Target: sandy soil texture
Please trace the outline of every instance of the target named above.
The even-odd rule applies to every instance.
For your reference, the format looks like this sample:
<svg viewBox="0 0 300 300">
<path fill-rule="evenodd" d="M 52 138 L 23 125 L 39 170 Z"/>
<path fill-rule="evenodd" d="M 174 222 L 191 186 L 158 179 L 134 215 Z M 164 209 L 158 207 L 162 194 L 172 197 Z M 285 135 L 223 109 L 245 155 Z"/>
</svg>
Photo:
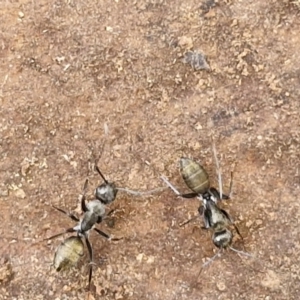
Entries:
<svg viewBox="0 0 300 300">
<path fill-rule="evenodd" d="M 0 299 L 117 299 L 181 300 L 216 299 L 298 299 L 300 292 L 299 244 L 300 122 L 300 63 L 299 59 L 300 31 L 300 1 L 220 0 L 151 0 L 129 1 L 122 0 L 14 1 L 8 0 L 0 2 L 0 215 Z M 46 242 L 38 242 L 73 225 L 72 220 L 50 207 L 54 205 L 78 215 L 80 197 L 85 179 L 89 178 L 88 199 L 93 199 L 94 188 L 103 181 L 93 168 L 95 160 L 106 177 L 119 187 L 142 191 L 165 187 L 159 176 L 164 175 L 182 192 L 189 192 L 180 175 L 178 163 L 181 156 L 191 157 L 200 162 L 208 170 L 213 185 L 218 186 L 215 164 L 211 149 L 213 139 L 216 143 L 223 176 L 223 191 L 229 191 L 230 171 L 234 170 L 233 199 L 220 203 L 236 222 L 244 238 L 243 243 L 237 235 L 232 246 L 251 253 L 255 259 L 227 250 L 199 274 L 202 264 L 218 251 L 211 241 L 211 232 L 202 230 L 203 223 L 200 218 L 182 227 L 180 223 L 197 214 L 198 200 L 177 198 L 169 188 L 151 195 L 134 196 L 121 191 L 108 209 L 115 209 L 114 213 L 98 227 L 104 231 L 123 240 L 109 242 L 94 232 L 89 236 L 95 253 L 92 292 L 87 294 L 88 266 L 88 251 L 77 266 L 66 272 L 56 272 L 51 265 L 55 250 L 64 237 Z"/>
</svg>

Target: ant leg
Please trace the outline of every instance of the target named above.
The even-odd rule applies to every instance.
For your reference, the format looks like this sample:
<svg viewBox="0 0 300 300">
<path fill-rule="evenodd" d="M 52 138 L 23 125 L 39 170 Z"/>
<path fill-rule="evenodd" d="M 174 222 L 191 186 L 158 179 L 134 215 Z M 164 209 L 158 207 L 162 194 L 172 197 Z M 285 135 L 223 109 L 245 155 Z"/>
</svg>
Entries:
<svg viewBox="0 0 300 300">
<path fill-rule="evenodd" d="M 207 212 L 202 204 L 201 206 L 199 206 L 198 210 L 199 214 L 180 224 L 178 225 L 181 227 L 189 223 L 197 218 L 198 218 L 199 215 L 202 216 L 203 216 L 205 225 L 205 227 L 200 227 L 203 229 L 208 229 L 210 226 L 208 220 L 209 220 L 209 216 L 207 216 Z"/>
<path fill-rule="evenodd" d="M 112 238 L 110 236 L 97 228 L 94 228 L 95 231 L 99 234 L 105 238 L 110 240 Z"/>
<path fill-rule="evenodd" d="M 233 221 L 229 214 L 224 210 L 222 209 L 220 209 L 221 211 L 224 215 L 231 223 L 234 227 L 237 233 L 241 238 L 243 241 L 243 237 L 240 232 L 238 228 L 234 222 Z"/>
<path fill-rule="evenodd" d="M 228 197 L 231 198 L 232 194 L 233 180 L 233 172 L 231 172 L 231 177 L 230 184 L 229 193 Z"/>
<path fill-rule="evenodd" d="M 97 165 L 95 163 L 95 168 L 98 173 L 102 178 L 107 185 L 108 183 L 108 181 L 107 181 L 102 173 Z"/>
<path fill-rule="evenodd" d="M 108 218 L 115 210 L 116 212 L 116 209 L 114 209 L 110 210 L 105 216 L 99 216 L 96 222 L 98 224 L 100 224 L 103 220 Z M 97 231 L 98 229 L 96 230 L 96 228 L 93 228 Z"/>
<path fill-rule="evenodd" d="M 243 237 L 240 232 L 237 226 L 233 223 L 232 223 L 237 233 L 241 238 L 243 241 Z"/>
<path fill-rule="evenodd" d="M 92 275 L 93 261 L 93 252 L 92 247 L 89 241 L 87 236 L 85 236 L 85 239 L 89 254 L 90 263 L 89 264 L 89 273 L 88 290 L 90 291 Z"/>
<path fill-rule="evenodd" d="M 79 220 L 74 214 L 67 212 L 57 207 L 52 205 L 53 208 L 68 216 L 69 217 L 74 221 L 78 222 Z"/>
<path fill-rule="evenodd" d="M 111 215 L 112 214 L 117 210 L 115 209 L 113 209 L 109 211 L 106 215 L 106 217 Z"/>
<path fill-rule="evenodd" d="M 101 223 L 104 218 L 100 216 L 99 216 L 96 222 L 97 224 Z"/>
<path fill-rule="evenodd" d="M 215 143 L 213 143 L 212 148 L 215 160 L 217 171 L 219 185 L 219 189 L 220 199 L 222 199 L 222 183 L 221 170 L 219 164 L 218 157 L 217 159 L 217 154 L 216 150 Z"/>
<path fill-rule="evenodd" d="M 164 181 L 167 186 L 178 196 L 180 196 L 184 198 L 194 198 L 198 196 L 198 194 L 197 193 L 193 193 L 181 194 L 179 192 L 166 178 L 167 177 L 161 176 L 160 178 Z"/>
<path fill-rule="evenodd" d="M 222 248 L 220 248 L 216 254 L 206 262 L 203 264 L 202 268 L 203 268 L 207 266 L 212 262 L 213 262 L 213 261 L 219 254 Z"/>
<path fill-rule="evenodd" d="M 104 232 L 100 230 L 97 228 L 93 228 L 96 232 L 105 238 L 109 240 L 116 241 L 123 239 L 121 238 L 111 238 L 111 236 L 110 236 Z"/>
<path fill-rule="evenodd" d="M 233 221 L 229 214 L 225 211 L 225 210 L 221 209 L 220 210 L 223 214 L 231 223 L 234 227 L 237 233 L 241 238 L 243 241 L 243 238 L 238 228 L 234 222 Z"/>
<path fill-rule="evenodd" d="M 223 194 L 222 197 L 223 200 L 227 200 L 230 199 L 230 196 Z"/>
<path fill-rule="evenodd" d="M 190 198 L 194 198 L 198 196 L 198 194 L 196 193 L 188 193 L 186 194 L 180 194 L 181 197 L 189 199 Z"/>
<path fill-rule="evenodd" d="M 211 258 L 209 260 L 203 264 L 198 274 L 197 279 L 198 280 L 200 275 L 201 275 L 202 272 L 205 267 L 209 265 L 209 264 L 213 262 L 214 259 L 215 261 L 215 259 L 219 254 L 221 250 L 220 248 L 217 253 Z"/>
<path fill-rule="evenodd" d="M 85 197 L 82 197 L 81 202 L 81 208 L 83 212 L 87 212 L 88 210 L 85 203 Z"/>
<path fill-rule="evenodd" d="M 203 205 L 200 205 L 198 209 L 198 212 L 200 216 L 204 215 L 204 210 L 205 212 L 204 207 Z"/>
<path fill-rule="evenodd" d="M 231 217 L 230 216 L 225 210 L 221 209 L 220 210 L 223 214 L 228 220 L 229 222 L 233 224 L 234 223 Z"/>
<path fill-rule="evenodd" d="M 243 237 L 240 232 L 237 226 L 233 223 L 232 223 L 237 233 L 240 237 L 242 241 L 244 250 L 245 250 L 245 246 Z"/>
<path fill-rule="evenodd" d="M 48 240 L 50 240 L 65 234 L 68 233 L 74 232 L 77 231 L 73 228 L 70 228 L 68 229 L 63 232 L 52 236 L 48 238 L 43 239 L 43 241 Z"/>
<path fill-rule="evenodd" d="M 204 209 L 203 218 L 205 227 L 203 227 L 201 228 L 206 229 L 211 228 L 211 224 L 210 224 L 209 220 L 211 220 L 211 211 L 208 209 Z"/>
<path fill-rule="evenodd" d="M 193 217 L 184 222 L 179 224 L 180 228 L 181 227 L 189 223 L 199 217 L 197 216 L 199 215 L 197 215 Z"/>
</svg>

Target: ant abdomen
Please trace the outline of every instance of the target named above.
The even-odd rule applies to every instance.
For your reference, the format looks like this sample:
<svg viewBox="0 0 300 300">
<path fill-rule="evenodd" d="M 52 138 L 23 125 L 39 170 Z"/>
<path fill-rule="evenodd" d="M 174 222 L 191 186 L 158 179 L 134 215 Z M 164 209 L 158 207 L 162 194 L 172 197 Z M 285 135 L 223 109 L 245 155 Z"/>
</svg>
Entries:
<svg viewBox="0 0 300 300">
<path fill-rule="evenodd" d="M 210 187 L 210 183 L 208 174 L 204 168 L 199 164 L 191 159 L 183 157 L 180 160 L 180 170 L 183 178 L 187 186 L 194 192 L 198 194 L 203 194 L 208 191 Z"/>
</svg>

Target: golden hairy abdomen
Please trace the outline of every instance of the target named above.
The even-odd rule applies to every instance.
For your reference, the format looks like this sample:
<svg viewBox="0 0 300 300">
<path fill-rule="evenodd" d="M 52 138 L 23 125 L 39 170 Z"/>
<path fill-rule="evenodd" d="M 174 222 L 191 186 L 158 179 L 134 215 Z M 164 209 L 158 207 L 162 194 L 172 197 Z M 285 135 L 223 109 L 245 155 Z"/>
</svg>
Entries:
<svg viewBox="0 0 300 300">
<path fill-rule="evenodd" d="M 180 161 L 180 168 L 182 176 L 186 184 L 193 192 L 201 194 L 205 193 L 209 188 L 210 186 L 209 178 L 207 173 L 205 169 L 199 164 L 192 160 L 188 158 L 181 158 Z"/>
<path fill-rule="evenodd" d="M 84 253 L 84 245 L 82 241 L 79 237 L 73 236 L 72 236 L 63 241 L 59 246 L 55 254 L 53 264 L 56 270 L 58 271 L 69 268 L 76 264 L 83 255 Z"/>
</svg>

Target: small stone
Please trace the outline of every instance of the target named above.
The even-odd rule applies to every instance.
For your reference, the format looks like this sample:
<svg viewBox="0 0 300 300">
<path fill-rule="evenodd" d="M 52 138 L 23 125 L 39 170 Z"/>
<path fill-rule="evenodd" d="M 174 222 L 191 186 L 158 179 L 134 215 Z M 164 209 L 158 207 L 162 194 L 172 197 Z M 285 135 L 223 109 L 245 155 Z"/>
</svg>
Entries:
<svg viewBox="0 0 300 300">
<path fill-rule="evenodd" d="M 115 299 L 118 300 L 119 299 L 123 299 L 123 295 L 119 292 L 118 291 L 115 295 Z"/>
<path fill-rule="evenodd" d="M 186 52 L 183 59 L 183 63 L 190 64 L 194 70 L 210 70 L 210 67 L 207 62 L 204 54 L 198 51 L 189 51 L 187 52 Z"/>
<path fill-rule="evenodd" d="M 108 265 L 106 271 L 107 278 L 108 277 L 110 277 L 113 271 L 111 265 Z"/>
<path fill-rule="evenodd" d="M 24 18 L 25 15 L 24 14 L 22 11 L 19 11 L 18 15 L 20 19 L 21 17 L 21 19 Z"/>
<path fill-rule="evenodd" d="M 0 262 L 0 283 L 9 282 L 12 277 L 13 273 L 11 265 L 7 259 L 3 258 L 2 258 Z"/>
<path fill-rule="evenodd" d="M 231 27 L 233 27 L 237 25 L 238 25 L 238 23 L 237 19 L 234 19 L 232 22 Z"/>
<path fill-rule="evenodd" d="M 203 128 L 201 124 L 199 123 L 201 122 L 197 122 L 195 126 L 193 127 L 197 130 L 202 130 Z"/>
<path fill-rule="evenodd" d="M 225 291 L 226 290 L 226 286 L 224 282 L 217 282 L 217 287 L 219 291 Z"/>
<path fill-rule="evenodd" d="M 105 30 L 109 32 L 113 32 L 113 28 L 111 26 L 107 26 L 106 25 Z"/>
<path fill-rule="evenodd" d="M 193 46 L 193 41 L 191 37 L 183 36 L 182 36 L 178 38 L 178 44 L 180 47 L 184 47 L 186 49 L 191 49 Z"/>
<path fill-rule="evenodd" d="M 10 194 L 9 193 L 8 189 L 4 187 L 0 187 L 0 197 L 6 197 Z"/>
<path fill-rule="evenodd" d="M 249 228 L 253 225 L 253 221 L 250 220 L 246 222 L 246 227 Z"/>
<path fill-rule="evenodd" d="M 255 222 L 256 225 L 259 226 L 263 224 L 263 221 L 261 219 L 257 219 Z"/>
<path fill-rule="evenodd" d="M 22 162 L 21 165 L 21 173 L 24 178 L 27 174 L 28 174 L 30 166 L 30 164 L 29 160 L 25 158 Z"/>
<path fill-rule="evenodd" d="M 17 198 L 19 198 L 23 199 L 27 196 L 26 195 L 23 189 L 16 189 L 14 193 Z"/>
<path fill-rule="evenodd" d="M 155 259 L 154 260 L 154 256 L 150 255 L 152 256 L 149 256 L 146 262 L 148 264 L 152 264 L 153 263 Z"/>
<path fill-rule="evenodd" d="M 144 255 L 145 254 L 141 253 L 137 255 L 136 259 L 141 262 L 143 258 Z"/>
</svg>

